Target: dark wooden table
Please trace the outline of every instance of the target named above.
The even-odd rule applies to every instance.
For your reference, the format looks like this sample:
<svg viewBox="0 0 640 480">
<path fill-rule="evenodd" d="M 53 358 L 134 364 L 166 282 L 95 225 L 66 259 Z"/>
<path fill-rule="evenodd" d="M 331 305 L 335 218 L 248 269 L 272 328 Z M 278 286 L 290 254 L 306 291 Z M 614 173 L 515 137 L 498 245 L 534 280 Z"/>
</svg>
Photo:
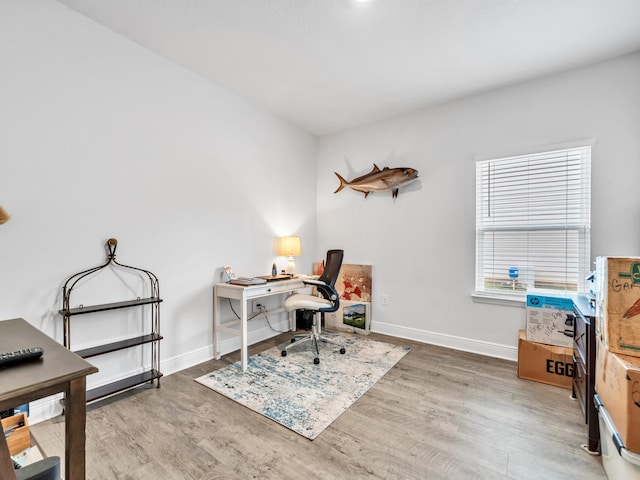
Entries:
<svg viewBox="0 0 640 480">
<path fill-rule="evenodd" d="M 0 411 L 8 409 L 48 396 L 62 392 L 65 397 L 65 478 L 71 480 L 85 480 L 86 376 L 98 371 L 98 369 L 31 325 L 23 319 L 0 320 L 0 352 L 6 352 L 39 346 L 44 350 L 43 356 L 38 360 L 21 364 L 0 368 Z M 13 468 L 9 457 L 0 453 L 0 478 L 14 478 L 7 474 L 9 465 L 13 475 Z"/>
</svg>

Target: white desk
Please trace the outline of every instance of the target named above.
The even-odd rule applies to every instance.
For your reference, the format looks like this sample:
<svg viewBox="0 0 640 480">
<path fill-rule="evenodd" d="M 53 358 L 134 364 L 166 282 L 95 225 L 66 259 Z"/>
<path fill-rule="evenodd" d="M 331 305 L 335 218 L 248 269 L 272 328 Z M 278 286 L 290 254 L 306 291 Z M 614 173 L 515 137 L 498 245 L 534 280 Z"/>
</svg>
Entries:
<svg viewBox="0 0 640 480">
<path fill-rule="evenodd" d="M 261 285 L 243 286 L 226 283 L 218 283 L 214 284 L 213 327 L 213 334 L 214 358 L 219 359 L 220 333 L 228 333 L 240 337 L 241 363 L 242 372 L 246 371 L 247 363 L 247 331 L 248 313 L 251 308 L 251 301 L 259 298 L 290 293 L 308 287 L 303 282 L 303 278 L 292 278 L 294 279 L 269 282 Z M 223 323 L 220 318 L 221 302 L 223 298 L 239 300 L 239 313 L 240 319 L 235 318 Z M 286 310 L 283 307 L 259 314 L 252 318 L 262 318 L 266 316 L 283 312 Z M 290 329 L 295 331 L 295 312 L 290 313 Z"/>
</svg>

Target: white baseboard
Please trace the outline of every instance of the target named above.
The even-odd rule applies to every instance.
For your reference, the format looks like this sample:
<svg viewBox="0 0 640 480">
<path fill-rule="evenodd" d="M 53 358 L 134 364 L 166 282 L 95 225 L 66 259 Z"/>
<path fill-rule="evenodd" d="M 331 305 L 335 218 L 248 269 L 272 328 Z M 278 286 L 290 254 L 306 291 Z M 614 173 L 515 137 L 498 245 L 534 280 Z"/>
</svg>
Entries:
<svg viewBox="0 0 640 480">
<path fill-rule="evenodd" d="M 467 338 L 426 331 L 384 323 L 376 322 L 372 322 L 371 331 L 378 333 L 445 347 L 449 348 L 513 361 L 517 361 L 517 347 L 510 346 Z"/>
<path fill-rule="evenodd" d="M 250 345 L 260 342 L 289 331 L 289 323 L 288 319 L 282 319 L 282 320 L 272 322 L 273 330 L 266 325 L 264 327 L 248 332 L 248 338 L 247 343 Z M 240 337 L 231 337 L 222 340 L 218 348 L 221 356 L 240 349 Z M 211 347 L 211 352 L 213 352 L 213 347 Z M 209 359 L 213 357 L 213 353 L 209 358 Z"/>
<path fill-rule="evenodd" d="M 371 327 L 373 332 L 420 342 L 512 361 L 517 361 L 517 347 L 510 346 L 410 328 L 385 323 L 375 322 Z M 213 359 L 213 344 L 202 348 L 161 361 L 161 371 L 166 376 L 207 361 Z M 62 413 L 61 394 L 31 402 L 30 409 L 29 422 L 33 424 L 55 417 Z M 280 334 L 266 326 L 248 333 L 248 345 L 254 344 Z M 222 341 L 219 347 L 221 356 L 240 349 L 240 341 L 238 337 L 232 337 Z M 288 320 L 284 320 L 273 325 L 274 329 L 284 331 L 288 330 Z"/>
<path fill-rule="evenodd" d="M 161 372 L 166 376 L 180 371 L 203 362 L 213 359 L 213 345 L 208 345 L 208 346 L 183 354 L 161 361 Z"/>
<path fill-rule="evenodd" d="M 37 401 L 30 402 L 29 407 L 29 424 L 34 424 L 53 418 L 62 414 L 63 410 L 62 401 L 63 397 L 62 393 L 58 394 L 36 400 Z"/>
<path fill-rule="evenodd" d="M 160 371 L 166 376 L 207 361 L 213 359 L 213 344 L 202 348 L 161 361 Z M 62 414 L 62 393 L 31 402 L 29 408 L 29 424 L 35 424 L 53 418 Z M 269 328 L 265 325 L 264 327 L 248 332 L 248 345 L 254 344 L 280 334 L 280 333 Z M 240 337 L 232 337 L 222 341 L 219 347 L 220 353 L 224 355 L 240 349 Z M 282 331 L 286 331 L 290 328 L 288 319 L 272 322 L 273 328 Z M 120 378 L 111 378 L 104 381 L 104 385 Z M 126 378 L 134 372 L 129 371 L 121 377 Z M 91 387 L 98 387 L 102 384 L 96 384 Z"/>
</svg>

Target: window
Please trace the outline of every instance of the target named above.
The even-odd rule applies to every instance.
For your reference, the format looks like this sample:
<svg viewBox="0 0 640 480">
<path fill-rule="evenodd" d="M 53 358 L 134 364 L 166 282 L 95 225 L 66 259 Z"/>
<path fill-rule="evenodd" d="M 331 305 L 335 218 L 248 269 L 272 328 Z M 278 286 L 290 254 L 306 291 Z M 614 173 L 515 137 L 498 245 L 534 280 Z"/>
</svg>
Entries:
<svg viewBox="0 0 640 480">
<path fill-rule="evenodd" d="M 476 294 L 492 296 L 523 296 L 527 288 L 538 288 L 585 292 L 590 263 L 590 178 L 591 146 L 585 146 L 521 156 L 478 161 L 476 174 Z"/>
</svg>

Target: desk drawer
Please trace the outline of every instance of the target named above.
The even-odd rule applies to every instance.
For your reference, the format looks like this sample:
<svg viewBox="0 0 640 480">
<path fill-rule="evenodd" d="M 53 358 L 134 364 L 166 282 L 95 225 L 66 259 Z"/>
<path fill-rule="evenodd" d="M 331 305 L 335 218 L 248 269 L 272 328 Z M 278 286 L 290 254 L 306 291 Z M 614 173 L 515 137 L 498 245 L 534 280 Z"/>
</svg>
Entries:
<svg viewBox="0 0 640 480">
<path fill-rule="evenodd" d="M 587 421 L 587 393 L 588 377 L 583 363 L 579 359 L 574 356 L 574 367 L 573 390 L 583 412 L 585 417 L 585 424 Z"/>
<path fill-rule="evenodd" d="M 588 365 L 587 364 L 587 352 L 581 345 L 576 338 L 574 341 L 573 352 L 574 358 L 581 362 L 584 366 Z"/>
<path fill-rule="evenodd" d="M 581 352 L 583 357 L 585 356 L 587 351 L 588 345 L 588 335 L 587 326 L 585 320 L 580 314 L 575 315 L 574 334 L 574 339 L 575 345 Z"/>
<path fill-rule="evenodd" d="M 274 282 L 258 286 L 253 286 L 246 290 L 246 298 L 254 298 L 281 293 L 285 293 L 301 289 L 306 287 L 302 281 L 296 282 L 287 281 L 282 283 Z"/>
</svg>

